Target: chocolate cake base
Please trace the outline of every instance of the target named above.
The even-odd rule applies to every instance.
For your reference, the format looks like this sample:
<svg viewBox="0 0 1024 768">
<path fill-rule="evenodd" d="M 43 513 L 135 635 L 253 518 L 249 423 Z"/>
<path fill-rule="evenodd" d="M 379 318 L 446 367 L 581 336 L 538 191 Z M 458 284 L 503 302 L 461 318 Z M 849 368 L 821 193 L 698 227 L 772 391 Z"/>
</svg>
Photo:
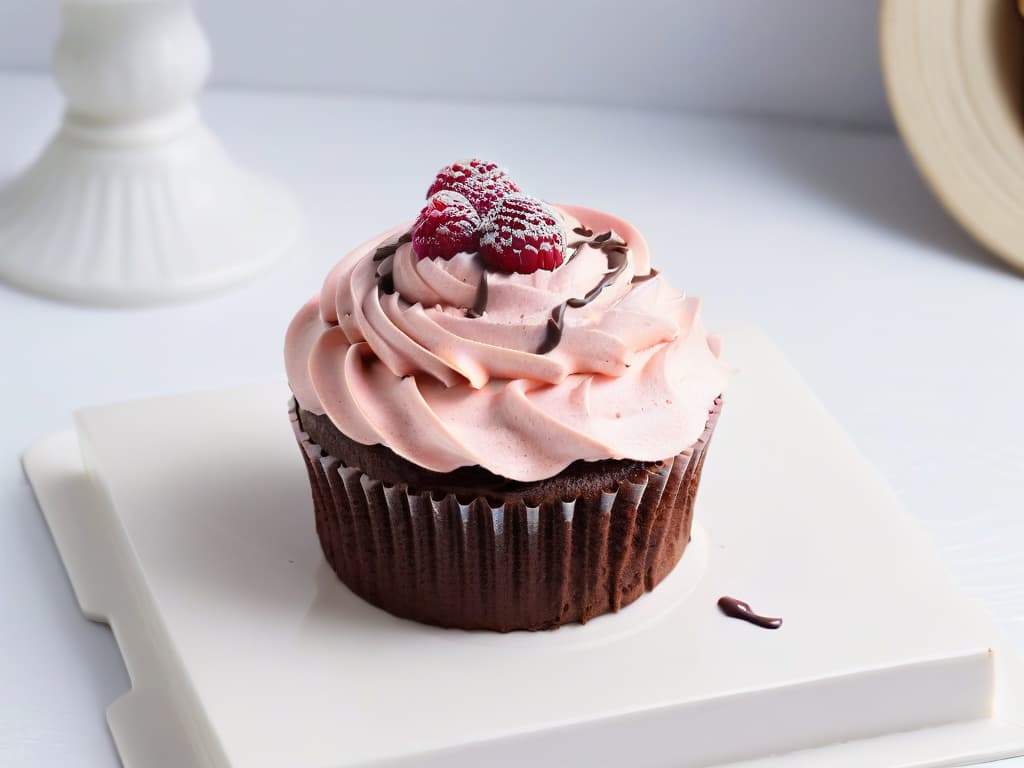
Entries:
<svg viewBox="0 0 1024 768">
<path fill-rule="evenodd" d="M 552 478 L 532 483 L 515 482 L 478 467 L 462 468 L 450 473 L 431 472 L 408 462 L 382 446 L 365 446 L 347 438 L 326 418 L 292 405 L 292 420 L 310 478 L 318 534 L 326 559 L 342 581 L 363 599 L 398 616 L 445 627 L 502 631 L 549 629 L 621 609 L 658 584 L 676 565 L 690 540 L 694 501 L 705 456 L 720 406 L 720 399 L 709 416 L 705 431 L 690 449 L 656 464 L 631 461 L 576 462 Z"/>
</svg>

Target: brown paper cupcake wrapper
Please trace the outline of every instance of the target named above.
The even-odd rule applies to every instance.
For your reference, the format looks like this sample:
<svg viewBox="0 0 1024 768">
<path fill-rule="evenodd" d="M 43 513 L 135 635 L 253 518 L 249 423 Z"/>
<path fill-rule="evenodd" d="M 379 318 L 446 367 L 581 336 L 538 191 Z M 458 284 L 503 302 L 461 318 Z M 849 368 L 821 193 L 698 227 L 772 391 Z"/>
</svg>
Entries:
<svg viewBox="0 0 1024 768">
<path fill-rule="evenodd" d="M 672 458 L 649 466 L 639 482 L 621 481 L 616 488 L 559 502 L 529 505 L 519 496 L 507 496 L 495 505 L 486 498 L 460 499 L 453 493 L 414 490 L 403 484 L 386 484 L 326 453 L 301 430 L 293 401 L 290 418 L 310 477 L 319 538 L 326 558 L 341 580 L 358 595 L 395 615 L 441 626 L 504 631 L 553 628 L 568 622 L 584 622 L 597 615 L 622 608 L 656 586 L 675 566 L 689 541 L 694 500 L 707 447 L 721 403 L 717 400 L 705 431 L 694 446 Z"/>
</svg>

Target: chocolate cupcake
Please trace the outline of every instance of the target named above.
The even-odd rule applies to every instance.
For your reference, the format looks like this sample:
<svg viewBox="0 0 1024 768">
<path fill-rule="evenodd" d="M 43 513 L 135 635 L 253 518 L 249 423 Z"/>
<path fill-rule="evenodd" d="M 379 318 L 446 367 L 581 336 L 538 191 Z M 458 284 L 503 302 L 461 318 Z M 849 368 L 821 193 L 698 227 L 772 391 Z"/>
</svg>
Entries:
<svg viewBox="0 0 1024 768">
<path fill-rule="evenodd" d="M 286 364 L 293 394 L 292 419 L 310 478 L 318 533 L 326 558 L 341 580 L 364 599 L 399 616 L 447 627 L 496 630 L 547 629 L 618 610 L 652 589 L 672 570 L 687 546 L 700 473 L 731 369 L 720 360 L 719 340 L 703 331 L 699 299 L 683 296 L 651 268 L 647 245 L 632 225 L 606 213 L 570 206 L 551 206 L 521 193 L 505 173 L 489 162 L 469 161 L 442 169 L 417 220 L 372 239 L 349 254 L 330 272 L 320 294 L 301 309 L 287 331 Z"/>
</svg>

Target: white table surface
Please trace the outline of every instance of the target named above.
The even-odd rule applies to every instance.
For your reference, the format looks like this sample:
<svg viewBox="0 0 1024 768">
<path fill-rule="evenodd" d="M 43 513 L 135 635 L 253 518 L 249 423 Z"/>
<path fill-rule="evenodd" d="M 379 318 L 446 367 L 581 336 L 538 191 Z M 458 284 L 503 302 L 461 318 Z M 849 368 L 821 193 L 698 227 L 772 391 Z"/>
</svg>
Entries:
<svg viewBox="0 0 1024 768">
<path fill-rule="evenodd" d="M 350 245 L 415 214 L 437 167 L 469 153 L 503 162 L 528 190 L 547 198 L 612 210 L 632 220 L 646 233 L 658 265 L 680 288 L 705 297 L 709 325 L 757 324 L 774 338 L 930 532 L 958 581 L 993 612 L 1020 651 L 1024 653 L 1024 441 L 1024 280 L 983 253 L 950 221 L 924 188 L 899 141 L 891 134 L 772 122 L 586 109 L 359 100 L 270 93 L 216 92 L 204 98 L 204 113 L 238 158 L 285 179 L 297 193 L 308 217 L 305 238 L 282 267 L 236 292 L 192 304 L 131 311 L 66 306 L 0 288 L 0 616 L 0 765 L 15 768 L 113 767 L 118 761 L 104 723 L 104 708 L 130 686 L 110 630 L 83 619 L 17 459 L 28 443 L 71 425 L 70 412 L 81 405 L 282 378 L 281 343 L 288 319 Z M 34 155 L 59 118 L 60 100 L 54 87 L 40 77 L 0 76 L 0 179 L 12 175 Z"/>
</svg>

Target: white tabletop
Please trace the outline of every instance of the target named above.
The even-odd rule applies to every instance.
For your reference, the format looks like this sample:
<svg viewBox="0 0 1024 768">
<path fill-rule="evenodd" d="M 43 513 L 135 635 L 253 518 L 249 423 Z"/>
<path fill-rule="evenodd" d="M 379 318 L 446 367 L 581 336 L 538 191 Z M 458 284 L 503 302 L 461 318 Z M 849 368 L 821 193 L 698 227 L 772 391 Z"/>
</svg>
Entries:
<svg viewBox="0 0 1024 768">
<path fill-rule="evenodd" d="M 167 308 L 128 311 L 70 307 L 0 288 L 3 407 L 0 417 L 0 611 L 7 621 L 0 633 L 0 765 L 15 767 L 115 766 L 118 762 L 103 721 L 103 709 L 130 686 L 110 631 L 82 618 L 17 458 L 38 437 L 70 427 L 70 412 L 81 405 L 282 378 L 281 343 L 290 314 L 315 291 L 328 267 L 352 245 L 416 213 L 433 174 L 443 163 L 472 153 L 507 165 L 527 189 L 548 199 L 610 209 L 634 221 L 646 233 L 657 263 L 677 286 L 704 297 L 709 326 L 756 323 L 774 338 L 928 529 L 960 583 L 990 610 L 1024 653 L 1024 561 L 1018 555 L 1024 527 L 1024 282 L 969 241 L 929 196 L 895 135 L 784 123 L 564 108 L 357 100 L 301 95 L 220 92 L 205 97 L 207 119 L 239 158 L 289 182 L 307 212 L 307 236 L 288 261 L 268 276 L 223 297 Z M 0 76 L 0 178 L 28 163 L 59 118 L 60 100 L 54 88 L 41 78 Z"/>
</svg>

